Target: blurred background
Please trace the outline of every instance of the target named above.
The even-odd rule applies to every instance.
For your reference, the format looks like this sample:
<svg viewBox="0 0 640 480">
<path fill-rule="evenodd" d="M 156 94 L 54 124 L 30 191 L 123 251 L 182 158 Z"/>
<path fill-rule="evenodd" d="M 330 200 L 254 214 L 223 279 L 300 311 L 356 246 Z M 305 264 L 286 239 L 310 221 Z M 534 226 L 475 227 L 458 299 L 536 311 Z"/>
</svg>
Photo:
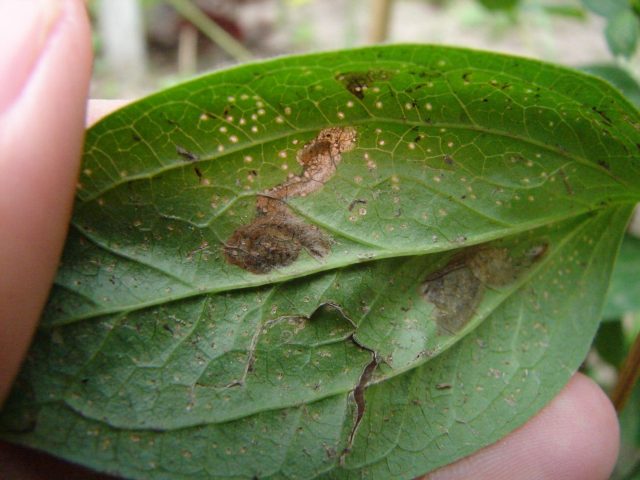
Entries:
<svg viewBox="0 0 640 480">
<path fill-rule="evenodd" d="M 211 71 L 241 62 L 286 54 L 352 47 L 375 43 L 404 42 L 449 44 L 518 54 L 571 66 L 613 64 L 634 76 L 640 75 L 640 64 L 636 51 L 639 6 L 628 0 L 89 0 L 89 7 L 94 24 L 95 72 L 92 94 L 94 98 L 136 97 L 201 72 Z"/>
<path fill-rule="evenodd" d="M 405 42 L 447 44 L 517 54 L 583 69 L 605 78 L 619 88 L 635 106 L 640 105 L 640 55 L 637 46 L 640 29 L 640 0 L 88 0 L 94 29 L 94 48 L 96 55 L 91 93 L 92 98 L 136 98 L 198 74 L 253 60 L 295 53 L 347 48 L 377 43 Z M 602 325 L 583 369 L 610 392 L 619 411 L 622 430 L 622 450 L 613 480 L 640 480 L 640 386 L 632 387 L 640 368 L 640 214 L 624 242 L 614 276 Z"/>
</svg>

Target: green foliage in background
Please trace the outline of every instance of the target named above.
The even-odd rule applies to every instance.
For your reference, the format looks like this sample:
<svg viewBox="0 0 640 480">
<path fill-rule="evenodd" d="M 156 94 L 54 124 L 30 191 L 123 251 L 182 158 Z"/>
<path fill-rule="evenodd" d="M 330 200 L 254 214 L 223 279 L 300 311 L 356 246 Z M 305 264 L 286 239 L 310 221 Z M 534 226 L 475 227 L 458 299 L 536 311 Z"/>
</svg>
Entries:
<svg viewBox="0 0 640 480">
<path fill-rule="evenodd" d="M 640 284 L 638 277 L 638 272 L 640 272 L 640 239 L 632 236 L 627 236 L 623 244 L 617 263 L 615 272 L 611 286 L 609 298 L 605 309 L 603 315 L 605 319 L 619 319 L 626 313 L 640 312 Z"/>
<path fill-rule="evenodd" d="M 511 10 L 517 7 L 519 3 L 519 0 L 478 0 L 480 4 L 487 8 L 491 10 Z"/>
<path fill-rule="evenodd" d="M 411 45 L 380 47 L 278 59 L 213 73 L 138 101 L 98 123 L 88 133 L 73 223 L 56 283 L 36 339 L 14 391 L 0 417 L 1 436 L 95 468 L 132 478 L 175 479 L 329 478 L 408 479 L 451 462 L 501 438 L 531 417 L 562 388 L 584 359 L 597 329 L 613 265 L 631 210 L 640 197 L 640 114 L 615 89 L 595 77 L 531 60 L 459 49 Z M 231 250 L 242 256 L 256 246 L 236 242 L 249 228 L 260 247 L 261 274 L 229 262 Z M 330 128 L 355 134 L 353 145 L 339 148 L 322 138 Z M 311 186 L 308 194 L 275 198 L 277 190 L 297 179 Z M 325 177 L 303 176 L 304 161 L 326 162 Z M 261 201 L 279 213 L 265 214 Z"/>
<path fill-rule="evenodd" d="M 640 25 L 638 6 L 638 2 L 634 0 L 609 0 L 605 1 L 599 0 L 582 0 L 583 5 L 588 9 L 601 16 L 605 17 L 607 24 L 605 30 L 605 36 L 611 52 L 616 56 L 631 57 L 636 51 Z"/>
<path fill-rule="evenodd" d="M 602 78 L 610 83 L 622 92 L 627 99 L 633 103 L 636 107 L 640 106 L 640 86 L 633 76 L 625 69 L 615 64 L 596 64 L 582 67 L 582 70 Z"/>
<path fill-rule="evenodd" d="M 640 270 L 640 239 L 631 234 L 625 236 L 613 273 L 607 300 L 603 313 L 603 319 L 594 341 L 594 348 L 601 360 L 615 369 L 620 369 L 634 340 L 640 333 L 640 284 L 638 274 Z M 611 480 L 639 480 L 640 473 L 640 384 L 638 384 L 627 404 L 619 416 L 621 431 L 621 442 L 620 453 L 615 470 L 612 475 Z M 636 106 L 640 106 L 640 86 L 628 71 L 617 65 L 591 65 L 582 69 L 608 81 L 617 88 Z M 592 369 L 591 374 L 597 373 Z"/>
</svg>

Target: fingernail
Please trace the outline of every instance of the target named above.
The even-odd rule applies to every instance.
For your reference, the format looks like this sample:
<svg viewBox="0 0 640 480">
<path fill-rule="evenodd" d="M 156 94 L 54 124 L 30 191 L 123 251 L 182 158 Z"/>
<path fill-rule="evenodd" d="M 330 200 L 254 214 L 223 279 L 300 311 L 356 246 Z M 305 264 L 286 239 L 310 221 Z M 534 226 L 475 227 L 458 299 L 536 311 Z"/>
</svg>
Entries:
<svg viewBox="0 0 640 480">
<path fill-rule="evenodd" d="M 47 41 L 55 27 L 63 9 L 64 0 L 0 0 L 0 112 L 6 110 L 20 95 L 46 46 Z"/>
</svg>

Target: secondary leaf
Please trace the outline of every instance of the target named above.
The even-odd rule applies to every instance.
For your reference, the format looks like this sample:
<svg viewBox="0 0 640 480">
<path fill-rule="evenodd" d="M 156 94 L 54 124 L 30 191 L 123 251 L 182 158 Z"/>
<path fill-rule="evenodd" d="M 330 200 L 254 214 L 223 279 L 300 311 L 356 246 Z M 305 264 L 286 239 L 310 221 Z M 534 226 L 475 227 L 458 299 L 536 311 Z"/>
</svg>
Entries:
<svg viewBox="0 0 640 480">
<path fill-rule="evenodd" d="M 613 260 L 634 201 L 639 198 L 640 119 L 636 110 L 606 83 L 586 75 L 524 59 L 442 47 L 392 46 L 280 59 L 241 67 L 197 79 L 134 103 L 89 130 L 73 223 L 58 277 L 37 338 L 15 389 L 0 418 L 3 436 L 100 469 L 135 478 L 412 478 L 494 441 L 524 422 L 555 395 L 583 359 L 596 329 Z"/>
<path fill-rule="evenodd" d="M 479 0 L 480 3 L 486 8 L 490 10 L 513 10 L 518 4 L 520 0 Z"/>
<path fill-rule="evenodd" d="M 605 29 L 605 35 L 609 48 L 614 55 L 621 55 L 628 58 L 634 53 L 637 47 L 638 33 L 640 27 L 638 19 L 635 13 L 630 8 L 608 19 L 607 25 Z"/>
<path fill-rule="evenodd" d="M 597 14 L 609 18 L 611 18 L 620 13 L 626 10 L 628 10 L 630 5 L 628 0 L 611 0 L 607 1 L 595 0 L 582 0 L 582 4 L 587 8 Z"/>
<path fill-rule="evenodd" d="M 626 70 L 615 64 L 595 64 L 582 67 L 582 70 L 605 79 L 621 91 L 636 107 L 640 105 L 640 86 L 633 76 Z"/>
<path fill-rule="evenodd" d="M 640 269 L 640 239 L 627 234 L 624 239 L 614 271 L 607 301 L 603 314 L 605 319 L 618 319 L 627 313 L 640 312 L 640 282 L 638 276 Z"/>
</svg>

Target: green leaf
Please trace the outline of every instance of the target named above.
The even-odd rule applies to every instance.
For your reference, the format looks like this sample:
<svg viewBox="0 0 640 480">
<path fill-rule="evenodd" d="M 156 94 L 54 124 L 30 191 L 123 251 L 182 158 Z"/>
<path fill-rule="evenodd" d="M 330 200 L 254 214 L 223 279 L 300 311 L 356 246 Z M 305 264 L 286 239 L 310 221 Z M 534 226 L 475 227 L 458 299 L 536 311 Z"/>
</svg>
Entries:
<svg viewBox="0 0 640 480">
<path fill-rule="evenodd" d="M 625 336 L 622 323 L 619 319 L 608 318 L 609 321 L 602 322 L 594 340 L 594 346 L 602 359 L 614 367 L 619 368 L 624 360 L 628 352 Z"/>
<path fill-rule="evenodd" d="M 557 5 L 550 4 L 542 6 L 543 11 L 550 15 L 569 18 L 577 20 L 585 20 L 587 17 L 587 13 L 584 9 L 579 6 L 569 5 Z"/>
<path fill-rule="evenodd" d="M 519 3 L 519 0 L 478 0 L 484 7 L 490 10 L 512 10 L 516 8 Z"/>
<path fill-rule="evenodd" d="M 607 300 L 603 314 L 604 319 L 615 319 L 620 318 L 627 313 L 640 312 L 640 278 L 637 276 L 640 271 L 640 239 L 627 234 L 623 242 L 619 256 L 616 262 Z"/>
<path fill-rule="evenodd" d="M 588 9 L 599 15 L 609 18 L 611 18 L 629 9 L 629 0 L 582 0 L 582 4 Z"/>
<path fill-rule="evenodd" d="M 637 16 L 629 9 L 609 18 L 605 31 L 605 35 L 609 48 L 614 55 L 620 55 L 628 58 L 634 53 L 637 47 L 639 25 Z"/>
<path fill-rule="evenodd" d="M 640 86 L 634 77 L 626 70 L 615 64 L 597 64 L 585 66 L 581 68 L 582 70 L 602 78 L 609 82 L 623 93 L 636 107 L 640 106 Z"/>
<path fill-rule="evenodd" d="M 33 348 L 0 419 L 2 438 L 39 448 L 89 466 L 133 478 L 174 479 L 249 478 L 412 478 L 470 453 L 513 431 L 552 399 L 583 360 L 597 328 L 614 259 L 634 202 L 640 197 L 640 115 L 625 99 L 605 82 L 577 72 L 519 58 L 452 48 L 402 45 L 284 58 L 215 73 L 148 97 L 104 119 L 88 132 L 74 217 L 61 268 Z"/>
</svg>

